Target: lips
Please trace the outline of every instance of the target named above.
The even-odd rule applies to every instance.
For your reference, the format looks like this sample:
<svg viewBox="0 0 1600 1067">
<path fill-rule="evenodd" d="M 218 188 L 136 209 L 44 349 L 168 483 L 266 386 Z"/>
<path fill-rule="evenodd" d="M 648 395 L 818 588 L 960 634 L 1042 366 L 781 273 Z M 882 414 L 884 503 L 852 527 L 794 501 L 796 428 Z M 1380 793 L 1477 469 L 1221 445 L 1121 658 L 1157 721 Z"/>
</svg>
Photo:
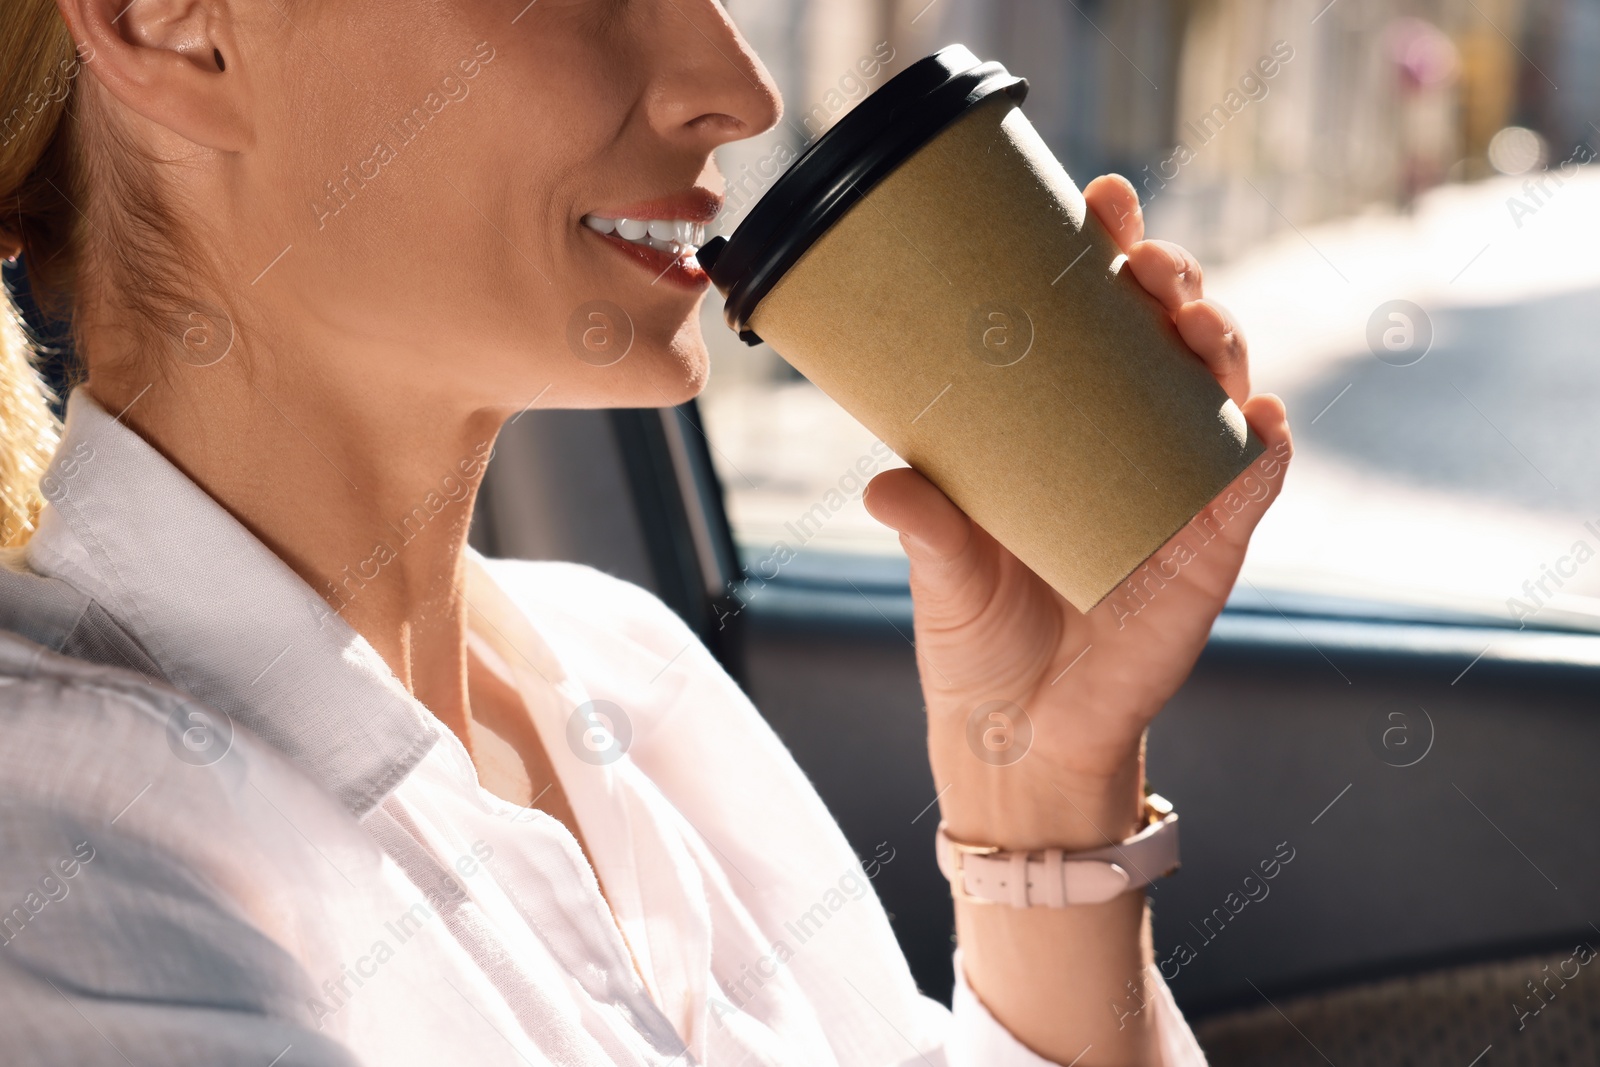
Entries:
<svg viewBox="0 0 1600 1067">
<path fill-rule="evenodd" d="M 653 199 L 596 209 L 592 214 L 613 218 L 623 217 L 641 219 L 681 219 L 704 224 L 710 223 L 722 208 L 724 196 L 704 187 L 693 187 L 677 193 Z"/>
<path fill-rule="evenodd" d="M 649 272 L 652 285 L 665 280 L 681 287 L 697 291 L 709 284 L 709 277 L 692 254 L 674 253 L 662 251 L 644 244 L 633 243 L 611 234 L 607 235 L 595 234 L 598 238 L 628 257 Z"/>
<path fill-rule="evenodd" d="M 671 196 L 592 212 L 582 217 L 582 225 L 652 272 L 652 283 L 665 279 L 689 288 L 701 288 L 709 279 L 694 258 L 706 236 L 706 226 L 720 210 L 723 198 L 708 190 L 696 188 Z"/>
</svg>

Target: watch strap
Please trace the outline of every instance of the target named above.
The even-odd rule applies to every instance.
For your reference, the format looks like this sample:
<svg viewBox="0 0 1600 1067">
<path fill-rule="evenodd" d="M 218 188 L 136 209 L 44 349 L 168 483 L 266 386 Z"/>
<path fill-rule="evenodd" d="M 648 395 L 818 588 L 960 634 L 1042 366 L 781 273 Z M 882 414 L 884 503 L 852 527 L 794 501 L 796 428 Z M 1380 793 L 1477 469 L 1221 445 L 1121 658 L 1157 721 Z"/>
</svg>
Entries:
<svg viewBox="0 0 1600 1067">
<path fill-rule="evenodd" d="M 1147 826 L 1123 842 L 1081 852 L 1047 849 L 1031 851 L 1012 851 L 954 841 L 941 823 L 936 839 L 936 855 L 941 870 L 950 881 L 955 898 L 978 903 L 997 903 L 1020 907 L 1057 907 L 1108 902 L 1123 893 L 1141 888 L 1179 868 L 1177 815 L 1167 803 L 1153 794 L 1146 799 Z"/>
</svg>

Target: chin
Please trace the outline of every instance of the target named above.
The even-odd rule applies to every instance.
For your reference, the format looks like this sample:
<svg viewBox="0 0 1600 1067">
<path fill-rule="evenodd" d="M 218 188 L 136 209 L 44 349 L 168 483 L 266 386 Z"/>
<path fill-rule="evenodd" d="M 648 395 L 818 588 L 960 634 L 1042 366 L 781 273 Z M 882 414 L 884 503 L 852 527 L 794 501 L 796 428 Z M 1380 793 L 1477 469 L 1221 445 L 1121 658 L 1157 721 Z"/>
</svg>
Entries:
<svg viewBox="0 0 1600 1067">
<path fill-rule="evenodd" d="M 653 374 L 660 374 L 652 384 L 658 389 L 656 406 L 679 405 L 701 394 L 709 379 L 710 369 L 709 355 L 696 324 L 692 338 L 681 337 L 670 347 L 669 354 L 651 368 Z"/>
<path fill-rule="evenodd" d="M 695 397 L 704 389 L 709 377 L 709 356 L 697 331 L 689 344 L 681 337 L 666 345 L 636 345 L 624 360 L 612 366 L 581 370 L 575 377 L 559 383 L 560 396 L 552 389 L 548 404 L 555 407 L 610 408 L 659 408 L 679 405 Z"/>
<path fill-rule="evenodd" d="M 655 397 L 644 406 L 665 406 L 681 404 L 699 395 L 709 381 L 710 359 L 697 317 L 691 317 L 681 323 L 675 333 L 659 344 L 649 346 L 654 350 L 634 353 L 642 358 L 635 364 L 635 371 L 648 376 L 647 391 Z"/>
</svg>

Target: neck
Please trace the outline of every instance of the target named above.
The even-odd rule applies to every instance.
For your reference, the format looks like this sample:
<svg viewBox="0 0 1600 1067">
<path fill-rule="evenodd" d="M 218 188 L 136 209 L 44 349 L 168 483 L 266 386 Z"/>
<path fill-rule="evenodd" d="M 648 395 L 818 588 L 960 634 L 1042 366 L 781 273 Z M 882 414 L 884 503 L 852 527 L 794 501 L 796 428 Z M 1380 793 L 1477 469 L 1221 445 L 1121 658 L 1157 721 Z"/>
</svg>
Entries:
<svg viewBox="0 0 1600 1067">
<path fill-rule="evenodd" d="M 382 372 L 350 375 L 350 368 L 384 369 L 389 363 L 375 353 L 350 354 L 319 346 L 313 350 L 234 353 L 206 367 L 176 362 L 140 373 L 130 368 L 155 364 L 121 364 L 113 371 L 93 365 L 84 388 L 207 492 L 283 560 L 380 654 L 408 690 L 466 742 L 469 717 L 466 664 L 467 607 L 461 591 L 473 503 L 503 412 L 450 410 L 448 394 L 399 389 Z"/>
</svg>

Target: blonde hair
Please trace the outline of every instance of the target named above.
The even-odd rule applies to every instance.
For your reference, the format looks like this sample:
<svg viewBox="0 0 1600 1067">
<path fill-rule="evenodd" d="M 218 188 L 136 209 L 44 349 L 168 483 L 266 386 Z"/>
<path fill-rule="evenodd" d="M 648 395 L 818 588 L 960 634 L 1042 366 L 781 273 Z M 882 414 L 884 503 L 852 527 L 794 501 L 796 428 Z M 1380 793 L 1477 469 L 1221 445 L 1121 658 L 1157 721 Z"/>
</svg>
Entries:
<svg viewBox="0 0 1600 1067">
<path fill-rule="evenodd" d="M 53 0 L 0 0 L 4 13 L 0 18 L 0 232 L 22 244 L 31 286 L 52 314 L 58 314 L 75 272 L 75 212 L 69 197 L 73 184 L 69 137 L 74 100 L 72 84 L 82 64 Z M 0 298 L 0 548 L 23 544 L 31 536 L 43 501 L 39 483 L 58 439 L 59 426 L 50 406 L 51 396 L 37 370 L 38 350 L 25 333 L 18 308 L 7 290 Z"/>
</svg>

